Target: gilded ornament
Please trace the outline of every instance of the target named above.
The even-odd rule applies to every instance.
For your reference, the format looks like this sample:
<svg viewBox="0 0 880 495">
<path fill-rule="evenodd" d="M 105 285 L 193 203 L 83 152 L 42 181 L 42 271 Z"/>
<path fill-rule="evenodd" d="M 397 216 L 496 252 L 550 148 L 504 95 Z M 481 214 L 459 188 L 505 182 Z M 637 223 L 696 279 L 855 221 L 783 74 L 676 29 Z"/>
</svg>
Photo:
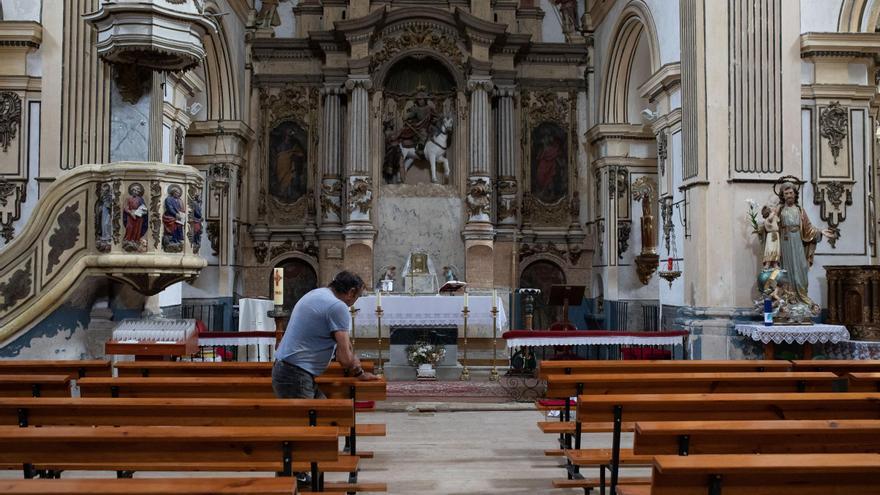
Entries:
<svg viewBox="0 0 880 495">
<path fill-rule="evenodd" d="M 848 135 L 848 113 L 846 109 L 840 106 L 839 102 L 832 102 L 820 112 L 819 123 L 820 135 L 828 140 L 835 165 L 837 165 L 843 139 Z"/>
<path fill-rule="evenodd" d="M 389 61 L 402 51 L 417 48 L 428 48 L 442 55 L 460 69 L 464 70 L 465 55 L 458 45 L 458 37 L 451 33 L 445 32 L 436 25 L 429 23 L 413 23 L 404 27 L 402 31 L 394 35 L 389 36 L 387 31 L 377 38 L 381 40 L 382 46 L 372 57 L 370 63 L 370 71 L 374 72 L 378 67 Z"/>
<path fill-rule="evenodd" d="M 79 238 L 81 218 L 79 211 L 79 202 L 67 206 L 57 217 L 57 225 L 47 241 L 50 248 L 46 260 L 46 275 L 50 275 L 57 264 L 59 263 L 64 252 L 75 246 Z"/>
<path fill-rule="evenodd" d="M 0 146 L 2 146 L 3 152 L 8 152 L 8 148 L 12 140 L 14 140 L 18 129 L 21 124 L 21 98 L 16 93 L 8 92 L 0 92 Z"/>
</svg>

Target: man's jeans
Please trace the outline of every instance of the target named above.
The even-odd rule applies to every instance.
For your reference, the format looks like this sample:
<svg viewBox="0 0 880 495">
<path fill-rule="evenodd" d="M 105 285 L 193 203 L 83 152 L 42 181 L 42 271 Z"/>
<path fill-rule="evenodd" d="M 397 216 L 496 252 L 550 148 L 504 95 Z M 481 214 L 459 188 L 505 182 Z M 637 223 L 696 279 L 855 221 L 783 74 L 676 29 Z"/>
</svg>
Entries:
<svg viewBox="0 0 880 495">
<path fill-rule="evenodd" d="M 325 394 L 319 390 L 315 382 L 315 377 L 303 369 L 282 360 L 276 360 L 273 367 L 272 376 L 272 386 L 276 397 L 281 398 L 326 399 Z"/>
</svg>

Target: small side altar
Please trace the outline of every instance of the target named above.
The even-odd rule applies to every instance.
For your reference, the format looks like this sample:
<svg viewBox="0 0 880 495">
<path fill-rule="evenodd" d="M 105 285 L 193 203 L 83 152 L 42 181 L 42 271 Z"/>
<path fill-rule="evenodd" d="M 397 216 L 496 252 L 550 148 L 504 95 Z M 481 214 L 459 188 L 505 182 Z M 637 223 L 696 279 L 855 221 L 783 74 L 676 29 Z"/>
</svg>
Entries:
<svg viewBox="0 0 880 495">
<path fill-rule="evenodd" d="M 804 346 L 804 359 L 812 359 L 812 344 L 836 343 L 850 339 L 849 331 L 842 325 L 815 324 L 811 325 L 776 325 L 766 326 L 759 324 L 738 324 L 735 328 L 738 333 L 764 345 L 765 359 L 773 359 L 775 345 L 784 343 L 791 344 L 796 343 Z"/>
</svg>

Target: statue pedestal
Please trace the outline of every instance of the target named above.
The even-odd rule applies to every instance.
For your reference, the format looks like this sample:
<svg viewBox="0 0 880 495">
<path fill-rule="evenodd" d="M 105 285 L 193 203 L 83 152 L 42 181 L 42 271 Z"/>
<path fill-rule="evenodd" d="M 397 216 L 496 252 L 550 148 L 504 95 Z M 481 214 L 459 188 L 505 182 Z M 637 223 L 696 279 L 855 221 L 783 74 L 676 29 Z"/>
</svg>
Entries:
<svg viewBox="0 0 880 495">
<path fill-rule="evenodd" d="M 404 278 L 404 292 L 411 293 L 436 293 L 438 289 L 436 276 L 431 274 L 423 274 L 421 275 L 406 275 Z"/>
</svg>

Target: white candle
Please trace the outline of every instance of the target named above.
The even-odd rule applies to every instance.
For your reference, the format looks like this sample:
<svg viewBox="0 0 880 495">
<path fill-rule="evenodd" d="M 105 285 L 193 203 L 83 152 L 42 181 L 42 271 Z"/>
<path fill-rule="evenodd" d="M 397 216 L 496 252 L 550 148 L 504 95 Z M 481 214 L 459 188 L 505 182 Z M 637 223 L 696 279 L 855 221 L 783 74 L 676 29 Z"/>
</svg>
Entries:
<svg viewBox="0 0 880 495">
<path fill-rule="evenodd" d="M 464 307 L 467 308 L 468 306 L 468 293 L 466 292 L 464 292 Z"/>
<path fill-rule="evenodd" d="M 497 307 L 497 289 L 493 289 L 492 298 L 492 308 Z"/>
<path fill-rule="evenodd" d="M 283 304 L 284 300 L 283 289 L 283 268 L 274 268 L 273 273 L 274 300 L 274 304 L 279 306 Z"/>
<path fill-rule="evenodd" d="M 377 309 L 380 308 L 381 308 L 381 290 L 377 290 L 376 293 L 376 305 Z"/>
</svg>

